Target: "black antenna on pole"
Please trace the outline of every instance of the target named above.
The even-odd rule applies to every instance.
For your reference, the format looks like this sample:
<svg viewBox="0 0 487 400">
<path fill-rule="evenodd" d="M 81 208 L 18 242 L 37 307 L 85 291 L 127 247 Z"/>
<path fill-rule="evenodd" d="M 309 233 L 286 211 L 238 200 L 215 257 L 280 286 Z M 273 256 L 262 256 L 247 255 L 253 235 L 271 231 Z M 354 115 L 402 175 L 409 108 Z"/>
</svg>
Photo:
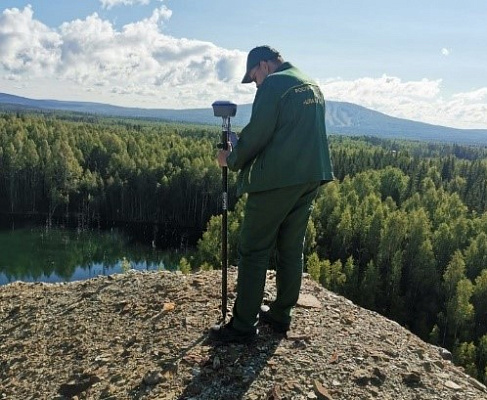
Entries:
<svg viewBox="0 0 487 400">
<path fill-rule="evenodd" d="M 221 241 L 222 279 L 222 299 L 221 308 L 223 323 L 225 323 L 227 310 L 227 281 L 228 259 L 228 241 L 227 237 L 228 227 L 228 169 L 226 166 L 222 166 L 222 218 Z M 230 118 L 236 115 L 237 104 L 227 101 L 217 101 L 212 104 L 215 117 L 222 117 L 222 123 L 221 142 L 218 147 L 227 151 L 231 130 L 231 125 Z"/>
</svg>

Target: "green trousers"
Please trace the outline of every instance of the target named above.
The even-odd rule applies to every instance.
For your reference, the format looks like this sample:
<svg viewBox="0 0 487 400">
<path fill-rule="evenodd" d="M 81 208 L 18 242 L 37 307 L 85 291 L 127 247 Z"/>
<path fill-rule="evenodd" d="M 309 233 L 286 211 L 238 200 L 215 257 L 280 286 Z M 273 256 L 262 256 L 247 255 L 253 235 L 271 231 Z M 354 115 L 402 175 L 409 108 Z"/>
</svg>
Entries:
<svg viewBox="0 0 487 400">
<path fill-rule="evenodd" d="M 260 308 L 262 303 L 267 272 L 271 255 L 275 247 L 277 255 L 276 275 L 277 297 L 270 306 L 271 316 L 279 322 L 290 322 L 292 309 L 298 300 L 302 277 L 303 267 L 303 252 L 304 240 L 308 221 L 312 208 L 312 203 L 317 194 L 319 183 L 314 182 L 249 194 L 246 204 L 244 219 L 241 228 L 238 251 L 239 257 L 237 284 L 237 296 L 233 310 L 233 326 L 237 329 L 243 331 L 254 330 Z"/>
</svg>

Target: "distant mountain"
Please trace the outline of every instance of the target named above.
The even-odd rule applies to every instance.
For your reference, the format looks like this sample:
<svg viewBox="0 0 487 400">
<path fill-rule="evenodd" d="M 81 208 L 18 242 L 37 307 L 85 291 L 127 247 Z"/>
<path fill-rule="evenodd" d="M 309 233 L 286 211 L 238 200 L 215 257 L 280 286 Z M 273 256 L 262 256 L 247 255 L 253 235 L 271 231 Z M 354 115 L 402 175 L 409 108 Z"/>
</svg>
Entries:
<svg viewBox="0 0 487 400">
<path fill-rule="evenodd" d="M 351 103 L 326 101 L 326 120 L 329 134 L 360 135 L 434 142 L 446 142 L 464 144 L 487 145 L 487 129 L 459 129 L 423 123 L 389 116 Z M 182 110 L 170 109 L 151 109 L 122 107 L 98 103 L 49 100 L 37 100 L 0 93 L 0 109 L 6 109 L 57 110 L 118 117 L 147 118 L 188 123 L 217 124 L 221 123 L 213 114 L 211 107 L 199 109 L 186 109 Z M 237 127 L 242 127 L 249 121 L 251 112 L 251 104 L 238 105 L 237 114 L 232 120 L 232 126 Z"/>
</svg>

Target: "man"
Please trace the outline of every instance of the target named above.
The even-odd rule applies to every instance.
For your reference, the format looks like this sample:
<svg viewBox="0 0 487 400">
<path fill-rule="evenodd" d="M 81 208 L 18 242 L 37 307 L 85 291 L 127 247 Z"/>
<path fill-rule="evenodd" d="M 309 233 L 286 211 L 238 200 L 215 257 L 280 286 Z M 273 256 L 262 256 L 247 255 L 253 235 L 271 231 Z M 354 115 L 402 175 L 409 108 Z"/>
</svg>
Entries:
<svg viewBox="0 0 487 400">
<path fill-rule="evenodd" d="M 228 324 L 214 327 L 210 330 L 210 338 L 223 342 L 246 342 L 254 339 L 258 332 L 256 328 L 257 320 L 268 324 L 277 332 L 285 333 L 289 328 L 291 320 L 291 312 L 298 299 L 302 279 L 304 238 L 314 198 L 321 184 L 334 179 L 325 126 L 325 106 L 323 96 L 318 86 L 309 78 L 288 62 L 284 61 L 279 52 L 268 46 L 259 46 L 250 51 L 247 58 L 246 73 L 241 83 L 255 82 L 257 87 L 250 122 L 243 128 L 237 145 L 227 151 L 221 150 L 218 155 L 219 164 L 239 173 L 237 183 L 237 195 L 248 194 L 238 247 L 239 261 L 237 284 L 237 296 L 233 309 L 233 316 Z M 276 281 L 277 297 L 269 306 L 261 306 L 269 261 L 274 247 L 277 252 Z"/>
</svg>

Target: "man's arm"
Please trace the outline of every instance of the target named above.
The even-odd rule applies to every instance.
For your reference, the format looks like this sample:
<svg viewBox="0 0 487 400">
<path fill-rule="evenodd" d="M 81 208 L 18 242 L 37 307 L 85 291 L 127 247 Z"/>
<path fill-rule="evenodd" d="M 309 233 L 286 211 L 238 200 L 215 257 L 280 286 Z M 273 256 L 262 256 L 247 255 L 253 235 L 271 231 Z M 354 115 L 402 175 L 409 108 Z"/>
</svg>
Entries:
<svg viewBox="0 0 487 400">
<path fill-rule="evenodd" d="M 250 122 L 244 127 L 239 137 L 238 143 L 228 155 L 226 161 L 230 169 L 236 171 L 242 169 L 246 164 L 257 156 L 265 147 L 272 137 L 277 121 L 279 96 L 271 89 L 264 84 L 258 90 L 253 104 Z"/>
</svg>

